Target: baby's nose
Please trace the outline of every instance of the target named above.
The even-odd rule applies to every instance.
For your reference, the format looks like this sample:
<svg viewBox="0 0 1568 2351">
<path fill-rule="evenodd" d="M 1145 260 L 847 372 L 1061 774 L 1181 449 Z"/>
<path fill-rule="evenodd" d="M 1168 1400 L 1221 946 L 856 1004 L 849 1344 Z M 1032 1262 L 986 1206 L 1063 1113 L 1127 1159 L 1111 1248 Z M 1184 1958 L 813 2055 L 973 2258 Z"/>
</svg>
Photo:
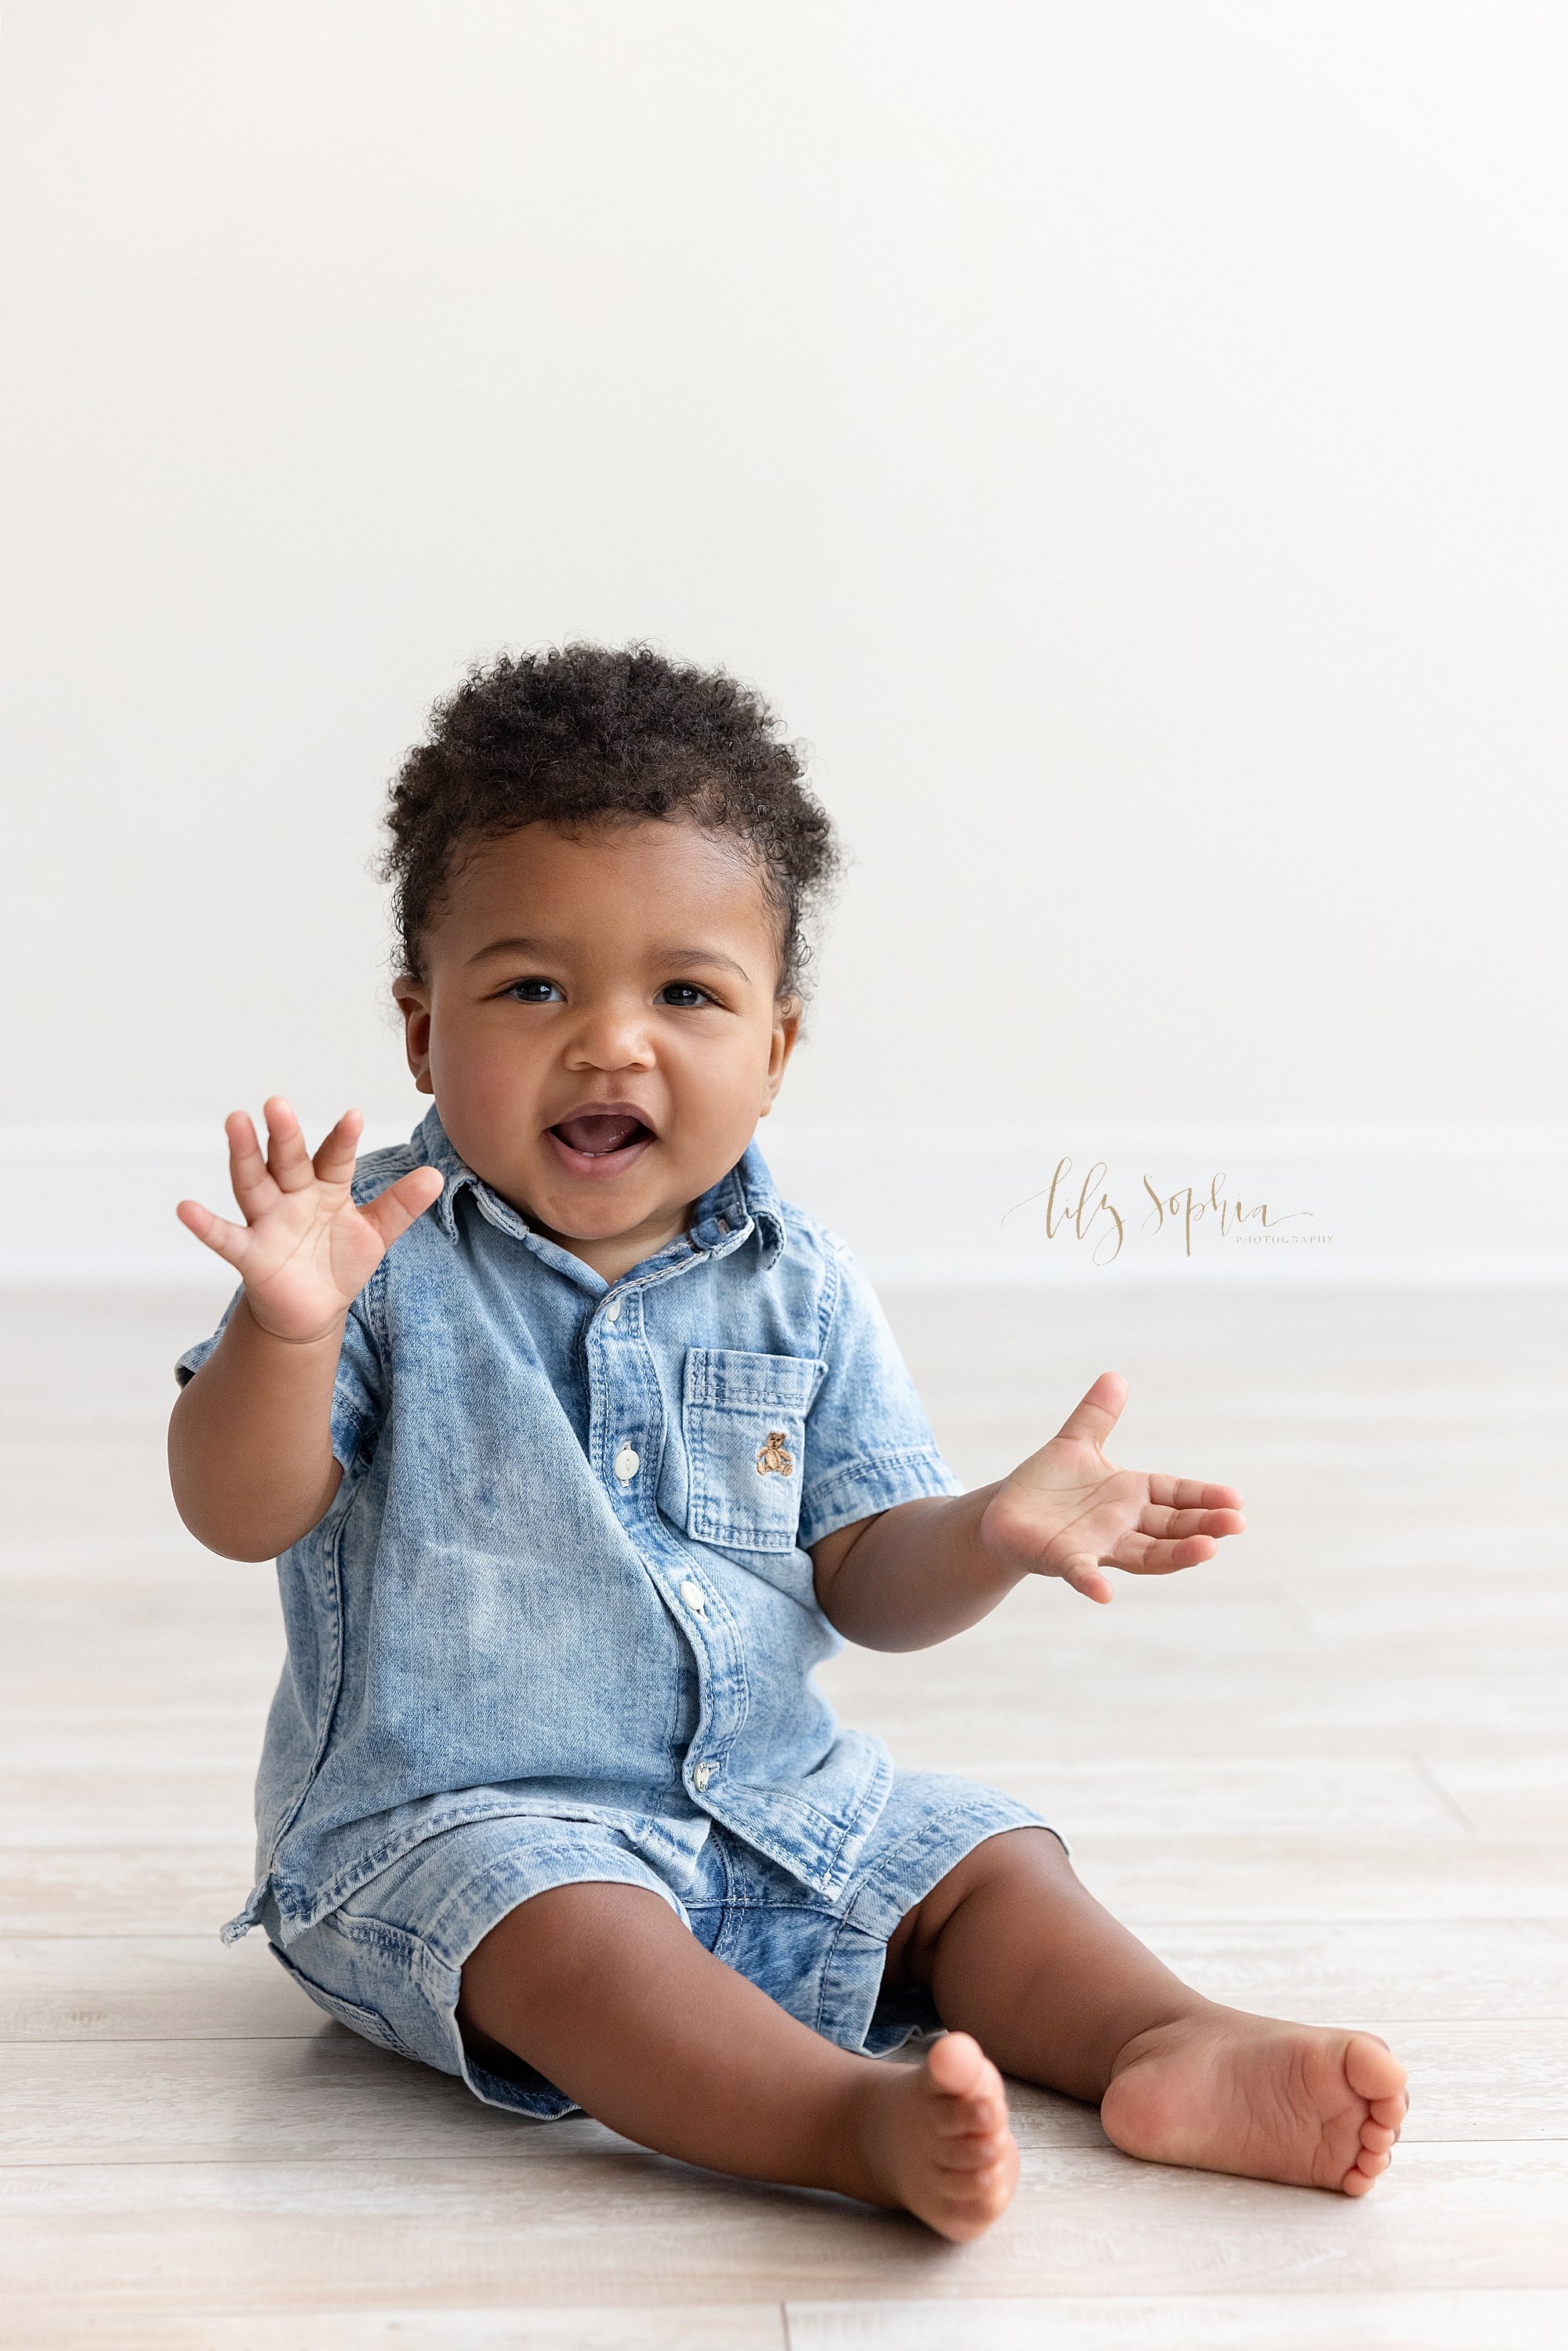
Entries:
<svg viewBox="0 0 1568 2351">
<path fill-rule="evenodd" d="M 648 1021 L 630 1012 L 608 1009 L 589 1014 L 577 1031 L 568 1061 L 575 1068 L 591 1068 L 602 1072 L 653 1066 L 655 1057 Z"/>
</svg>

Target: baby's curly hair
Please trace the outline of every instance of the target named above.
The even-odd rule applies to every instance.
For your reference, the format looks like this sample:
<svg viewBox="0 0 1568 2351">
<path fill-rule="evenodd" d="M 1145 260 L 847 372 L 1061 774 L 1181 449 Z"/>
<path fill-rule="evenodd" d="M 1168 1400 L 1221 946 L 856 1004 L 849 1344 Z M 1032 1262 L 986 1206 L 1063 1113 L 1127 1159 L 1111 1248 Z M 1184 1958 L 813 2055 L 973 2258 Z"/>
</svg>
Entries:
<svg viewBox="0 0 1568 2351">
<path fill-rule="evenodd" d="M 800 995 L 810 952 L 806 924 L 840 870 L 841 855 L 828 814 L 802 780 L 803 763 L 762 695 L 725 673 L 676 664 L 643 643 L 614 648 L 576 642 L 554 649 L 475 664 L 458 689 L 434 705 L 428 738 L 410 750 L 389 791 L 382 877 L 392 883 L 402 968 L 423 979 L 423 938 L 456 867 L 471 848 L 538 820 L 564 825 L 682 818 L 741 844 L 754 861 L 780 926 L 780 995 Z"/>
</svg>

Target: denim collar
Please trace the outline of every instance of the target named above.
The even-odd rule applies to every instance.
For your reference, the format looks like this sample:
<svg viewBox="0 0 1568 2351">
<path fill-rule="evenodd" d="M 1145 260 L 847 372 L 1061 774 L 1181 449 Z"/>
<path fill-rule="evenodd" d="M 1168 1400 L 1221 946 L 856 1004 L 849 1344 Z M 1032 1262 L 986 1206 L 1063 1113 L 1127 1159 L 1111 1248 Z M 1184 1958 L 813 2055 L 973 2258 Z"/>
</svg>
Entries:
<svg viewBox="0 0 1568 2351">
<path fill-rule="evenodd" d="M 780 1203 L 769 1172 L 754 1138 L 736 1165 L 696 1200 L 685 1240 L 673 1243 L 658 1260 L 687 1251 L 714 1257 L 727 1256 L 756 1234 L 763 1270 L 774 1265 L 786 1245 L 787 1231 Z M 591 1270 L 539 1236 L 516 1209 L 494 1192 L 455 1153 L 433 1105 L 414 1134 L 424 1161 L 443 1175 L 445 1186 L 435 1205 L 436 1217 L 451 1238 L 457 1239 L 456 1202 L 465 1189 L 471 1187 L 487 1221 L 533 1247 L 575 1273 Z"/>
</svg>

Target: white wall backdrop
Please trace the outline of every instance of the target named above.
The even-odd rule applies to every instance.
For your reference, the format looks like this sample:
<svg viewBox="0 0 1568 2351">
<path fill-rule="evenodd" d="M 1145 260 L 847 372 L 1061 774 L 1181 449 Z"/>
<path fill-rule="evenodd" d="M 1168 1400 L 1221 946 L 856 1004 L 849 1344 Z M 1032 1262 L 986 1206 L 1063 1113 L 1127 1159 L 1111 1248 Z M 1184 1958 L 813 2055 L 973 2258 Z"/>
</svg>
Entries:
<svg viewBox="0 0 1568 2351">
<path fill-rule="evenodd" d="M 379 794 L 430 700 L 474 654 L 570 636 L 644 637 L 761 682 L 801 737 L 855 853 L 780 1130 L 780 1162 L 865 1173 L 840 1221 L 871 1230 L 892 1168 L 969 1165 L 982 1185 L 908 1195 L 915 1234 L 1111 1148 L 1116 1181 L 1207 1181 L 1232 1147 L 1231 1185 L 1298 1188 L 1333 1156 L 1360 1167 L 1338 1221 L 1367 1266 L 1562 1265 L 1562 917 L 1568 372 L 1568 17 L 1507 0 L 11 0 L 5 30 L 5 296 L 10 375 L 6 934 L 16 986 L 0 1176 L 34 1207 L 5 1263 L 59 1271 L 100 1249 L 128 1268 L 195 1246 L 116 1203 L 116 1165 L 191 1170 L 222 1112 L 280 1086 L 317 1116 L 352 1100 L 395 1130 L 415 1111 L 386 1013 L 381 896 L 369 872 Z"/>
</svg>

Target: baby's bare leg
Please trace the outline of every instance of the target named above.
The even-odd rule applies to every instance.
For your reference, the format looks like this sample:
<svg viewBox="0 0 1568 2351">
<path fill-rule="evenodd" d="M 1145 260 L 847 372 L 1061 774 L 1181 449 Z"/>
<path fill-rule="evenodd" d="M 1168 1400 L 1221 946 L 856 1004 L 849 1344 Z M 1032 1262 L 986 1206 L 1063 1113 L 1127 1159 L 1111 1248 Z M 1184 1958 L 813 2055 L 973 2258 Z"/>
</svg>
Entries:
<svg viewBox="0 0 1568 2351">
<path fill-rule="evenodd" d="M 1090 1896 L 1048 1830 L 1005 1831 L 978 1846 L 902 1921 L 889 1945 L 887 1983 L 926 1985 L 946 2024 L 967 2031 L 1005 2071 L 1099 2104 L 1107 2135 L 1128 2152 L 1149 2158 L 1364 2194 L 1387 2164 L 1406 2107 L 1404 2070 L 1377 2036 L 1301 2026 L 1219 2006 L 1187 1988 Z"/>
<path fill-rule="evenodd" d="M 484 2063 L 492 2045 L 521 2057 L 591 2114 L 627 2137 L 670 2156 L 741 2176 L 837 2190 L 874 2203 L 903 2206 L 956 2241 L 978 2235 L 1008 2204 L 1017 2182 L 1018 2159 L 998 2071 L 966 2033 L 938 2043 L 924 2068 L 894 2067 L 841 2050 L 790 2017 L 757 1987 L 706 1952 L 661 1897 L 643 1889 L 601 1882 L 556 1888 L 518 1906 L 481 1941 L 464 1967 L 458 2016 L 472 2053 Z"/>
</svg>

